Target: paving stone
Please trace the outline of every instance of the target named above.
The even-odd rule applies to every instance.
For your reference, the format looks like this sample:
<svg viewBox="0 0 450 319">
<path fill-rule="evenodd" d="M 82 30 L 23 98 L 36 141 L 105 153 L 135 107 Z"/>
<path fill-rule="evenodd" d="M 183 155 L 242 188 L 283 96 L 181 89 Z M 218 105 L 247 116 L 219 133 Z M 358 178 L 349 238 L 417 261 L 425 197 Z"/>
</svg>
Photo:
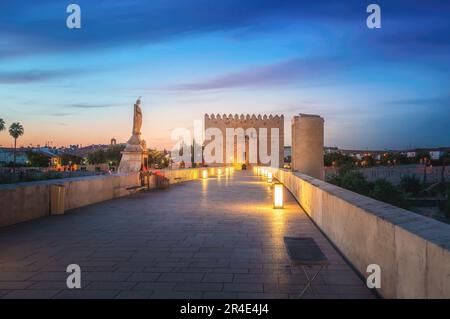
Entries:
<svg viewBox="0 0 450 319">
<path fill-rule="evenodd" d="M 241 299 L 288 299 L 289 294 L 275 293 L 238 293 L 238 298 Z"/>
<path fill-rule="evenodd" d="M 49 299 L 55 296 L 61 290 L 14 290 L 1 297 L 3 299 Z"/>
<path fill-rule="evenodd" d="M 33 284 L 33 282 L 27 281 L 3 281 L 5 282 L 0 282 L 0 290 L 6 290 L 21 289 L 25 289 L 29 287 Z"/>
<path fill-rule="evenodd" d="M 219 283 L 232 282 L 233 280 L 233 274 L 229 274 L 213 273 L 208 273 L 207 275 L 206 273 L 203 279 L 203 282 L 221 282 Z"/>
<path fill-rule="evenodd" d="M 37 281 L 39 282 L 35 282 L 30 286 L 26 289 L 35 290 L 60 290 L 67 289 L 67 286 L 66 281 Z M 87 285 L 90 283 L 82 281 L 82 287 Z"/>
<path fill-rule="evenodd" d="M 174 291 L 197 291 L 208 292 L 212 291 L 217 292 L 221 291 L 223 288 L 223 284 L 219 283 L 177 283 L 174 288 Z"/>
<path fill-rule="evenodd" d="M 35 275 L 37 273 L 35 272 L 30 272 L 26 271 L 20 272 L 16 271 L 12 272 L 8 271 L 0 271 L 0 281 L 21 281 L 29 279 Z"/>
<path fill-rule="evenodd" d="M 125 290 L 129 290 L 133 288 L 137 284 L 134 282 L 127 282 L 113 281 L 115 282 L 107 281 L 101 281 L 99 282 L 91 282 L 90 284 L 86 285 L 84 289 L 89 290 L 121 290 L 119 291 Z"/>
<path fill-rule="evenodd" d="M 204 276 L 204 274 L 200 273 L 163 273 L 158 279 L 158 281 L 165 282 L 201 282 L 201 281 Z"/>
<path fill-rule="evenodd" d="M 177 283 L 172 283 L 152 282 L 140 282 L 132 289 L 134 290 L 138 290 L 157 291 L 172 291 L 176 284 Z"/>
<path fill-rule="evenodd" d="M 154 292 L 150 297 L 150 299 L 201 299 L 202 297 L 202 292 L 182 291 L 184 292 L 168 291 L 157 291 L 159 292 Z"/>
<path fill-rule="evenodd" d="M 69 290 L 65 290 L 61 291 L 52 298 L 59 299 L 111 299 L 116 297 L 120 292 L 121 291 L 107 290 L 89 290 L 75 289 L 71 289 Z"/>
<path fill-rule="evenodd" d="M 232 178 L 200 180 L 174 185 L 167 192 L 145 192 L 72 210 L 62 216 L 45 218 L 0 229 L 0 296 L 26 298 L 40 293 L 47 298 L 264 298 L 295 298 L 306 280 L 300 268 L 291 267 L 284 245 L 283 236 L 312 236 L 332 263 L 316 280 L 318 295 L 307 298 L 334 297 L 374 298 L 370 291 L 301 209 L 290 193 L 286 191 L 285 208 L 282 215 L 273 215 L 271 197 L 266 184 L 249 172 L 236 172 Z M 71 262 L 81 266 L 81 290 L 66 290 L 66 268 Z"/>
<path fill-rule="evenodd" d="M 138 273 L 133 273 L 128 279 L 128 281 L 141 282 L 145 282 L 149 281 L 151 282 L 155 281 L 159 278 L 161 274 L 160 273 L 140 272 Z"/>
<path fill-rule="evenodd" d="M 149 299 L 150 297 L 153 293 L 153 291 L 144 291 L 132 290 L 130 291 L 122 291 L 114 298 L 119 299 Z"/>
<path fill-rule="evenodd" d="M 116 272 L 88 272 L 84 273 L 82 272 L 81 276 L 82 280 L 95 281 L 124 281 L 131 277 L 132 273 Z"/>
<path fill-rule="evenodd" d="M 262 284 L 254 283 L 225 283 L 223 292 L 263 292 L 263 286 Z"/>
</svg>

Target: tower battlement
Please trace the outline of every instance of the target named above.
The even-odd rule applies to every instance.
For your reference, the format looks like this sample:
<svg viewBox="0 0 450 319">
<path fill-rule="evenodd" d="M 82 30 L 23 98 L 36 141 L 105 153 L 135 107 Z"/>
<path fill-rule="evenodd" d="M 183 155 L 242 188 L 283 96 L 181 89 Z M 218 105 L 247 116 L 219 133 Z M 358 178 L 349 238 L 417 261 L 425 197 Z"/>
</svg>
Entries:
<svg viewBox="0 0 450 319">
<path fill-rule="evenodd" d="M 251 114 L 234 114 L 236 115 L 228 114 L 230 115 L 222 114 L 224 115 L 218 114 L 205 114 L 205 121 L 219 121 L 232 122 L 245 123 L 252 122 L 256 123 L 262 121 L 268 121 L 272 122 L 277 125 L 285 119 L 283 115 L 262 114 L 264 115 L 259 114 L 255 115 L 255 114 L 249 115 Z M 231 124 L 230 122 L 226 124 Z"/>
</svg>

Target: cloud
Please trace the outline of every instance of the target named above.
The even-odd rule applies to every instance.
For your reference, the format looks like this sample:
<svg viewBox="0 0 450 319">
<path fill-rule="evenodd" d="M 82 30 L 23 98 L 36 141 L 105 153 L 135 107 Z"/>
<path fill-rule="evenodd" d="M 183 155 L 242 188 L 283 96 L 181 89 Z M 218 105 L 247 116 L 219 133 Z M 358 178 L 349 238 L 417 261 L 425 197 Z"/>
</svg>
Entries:
<svg viewBox="0 0 450 319">
<path fill-rule="evenodd" d="M 404 99 L 399 99 L 387 101 L 384 103 L 388 104 L 402 106 L 421 106 L 425 107 L 432 106 L 444 106 L 449 108 L 450 110 L 450 96 L 441 96 L 439 97 L 416 98 Z"/>
<path fill-rule="evenodd" d="M 0 84 L 21 84 L 26 83 L 41 82 L 63 77 L 70 75 L 65 71 L 40 71 L 30 70 L 28 71 L 6 72 L 0 72 Z"/>
<path fill-rule="evenodd" d="M 69 116 L 73 114 L 70 113 L 60 112 L 57 112 L 49 114 L 52 116 L 59 117 Z"/>
<path fill-rule="evenodd" d="M 342 59 L 338 60 L 333 58 L 297 58 L 263 66 L 259 66 L 236 72 L 218 76 L 205 81 L 194 82 L 176 85 L 168 88 L 172 90 L 199 91 L 238 88 L 285 85 L 294 82 L 297 84 L 313 84 L 314 80 L 321 79 L 328 77 L 332 71 L 342 68 L 347 62 Z"/>
<path fill-rule="evenodd" d="M 12 57 L 27 54 L 55 52 L 70 52 L 84 50 L 94 50 L 133 44 L 138 45 L 158 43 L 182 37 L 186 37 L 210 32 L 240 30 L 244 28 L 251 33 L 252 26 L 256 31 L 265 26 L 270 28 L 272 22 L 284 22 L 313 23 L 337 30 L 344 25 L 360 26 L 355 30 L 364 30 L 367 14 L 365 10 L 366 3 L 360 0 L 334 1 L 324 0 L 308 1 L 294 0 L 290 1 L 268 0 L 229 0 L 225 1 L 207 0 L 155 0 L 146 3 L 141 1 L 124 0 L 119 3 L 108 0 L 77 0 L 81 8 L 82 28 L 78 30 L 70 30 L 65 27 L 66 11 L 67 2 L 44 0 L 38 2 L 3 0 L 0 6 L 0 40 L 0 58 Z M 384 16 L 406 26 L 406 33 L 425 32 L 442 23 L 439 34 L 449 34 L 448 17 L 450 5 L 438 0 L 421 1 L 401 0 L 396 1 L 378 0 Z M 425 23 L 430 20 L 434 21 L 434 27 Z"/>
<path fill-rule="evenodd" d="M 434 111 L 444 111 L 448 114 L 450 114 L 450 96 L 440 96 L 436 97 L 416 98 L 402 99 L 386 101 L 385 104 L 404 109 L 405 108 L 411 109 L 424 114 Z"/>
<path fill-rule="evenodd" d="M 78 74 L 85 73 L 93 71 L 94 70 L 82 70 L 78 69 L 76 70 L 64 69 L 59 70 L 45 70 L 47 71 L 39 70 L 10 71 L 0 71 L 0 84 L 23 84 L 43 82 L 68 77 L 72 77 Z"/>
<path fill-rule="evenodd" d="M 77 103 L 73 103 L 75 104 L 70 104 L 66 105 L 66 107 L 71 108 L 87 109 L 104 108 L 108 108 L 120 106 L 119 104 L 91 104 Z"/>
</svg>

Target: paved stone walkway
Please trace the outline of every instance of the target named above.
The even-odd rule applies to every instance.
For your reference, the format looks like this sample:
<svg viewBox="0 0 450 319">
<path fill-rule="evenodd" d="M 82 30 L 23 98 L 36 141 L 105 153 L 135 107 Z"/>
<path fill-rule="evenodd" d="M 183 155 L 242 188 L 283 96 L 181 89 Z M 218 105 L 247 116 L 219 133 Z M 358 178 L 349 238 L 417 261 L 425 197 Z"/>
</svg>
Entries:
<svg viewBox="0 0 450 319">
<path fill-rule="evenodd" d="M 319 231 L 288 193 L 285 210 L 273 210 L 271 206 L 271 192 L 268 186 L 249 172 L 236 172 L 232 178 L 198 180 L 171 186 L 170 190 L 154 190 L 73 210 L 62 216 L 54 216 L 0 229 L 0 298 L 295 298 L 304 286 L 305 278 L 301 270 L 291 267 L 284 247 L 283 236 L 310 236 L 314 238 L 332 263 L 315 281 L 314 287 L 320 298 L 374 298 L 374 296 Z M 73 263 L 80 264 L 82 289 L 66 289 L 66 266 Z"/>
</svg>

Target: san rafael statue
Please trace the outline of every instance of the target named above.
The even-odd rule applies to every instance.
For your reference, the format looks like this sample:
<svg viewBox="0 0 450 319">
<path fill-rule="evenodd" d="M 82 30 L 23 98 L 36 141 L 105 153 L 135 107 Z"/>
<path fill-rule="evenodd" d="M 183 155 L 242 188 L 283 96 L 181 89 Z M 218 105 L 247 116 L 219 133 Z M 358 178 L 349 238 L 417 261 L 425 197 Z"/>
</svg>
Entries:
<svg viewBox="0 0 450 319">
<path fill-rule="evenodd" d="M 124 173 L 140 172 L 143 164 L 143 150 L 141 136 L 142 118 L 141 101 L 140 96 L 134 105 L 133 127 L 131 136 L 129 139 L 123 152 L 118 171 L 119 174 Z"/>
</svg>

